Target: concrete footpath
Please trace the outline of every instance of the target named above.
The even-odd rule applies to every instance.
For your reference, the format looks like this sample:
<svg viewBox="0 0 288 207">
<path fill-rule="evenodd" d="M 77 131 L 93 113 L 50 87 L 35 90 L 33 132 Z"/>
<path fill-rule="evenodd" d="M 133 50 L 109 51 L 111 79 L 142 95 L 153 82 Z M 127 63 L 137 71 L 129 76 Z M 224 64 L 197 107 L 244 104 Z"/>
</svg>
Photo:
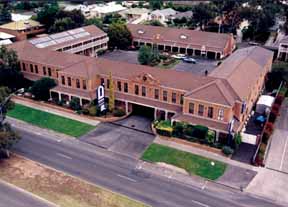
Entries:
<svg viewBox="0 0 288 207">
<path fill-rule="evenodd" d="M 97 120 L 89 119 L 85 117 L 75 114 L 70 113 L 63 110 L 59 110 L 55 108 L 49 107 L 34 103 L 35 102 L 30 102 L 23 100 L 15 98 L 12 98 L 13 102 L 29 107 L 43 111 L 53 114 L 61 116 L 67 118 L 71 119 L 88 124 L 95 126 L 97 126 L 100 122 Z"/>
</svg>

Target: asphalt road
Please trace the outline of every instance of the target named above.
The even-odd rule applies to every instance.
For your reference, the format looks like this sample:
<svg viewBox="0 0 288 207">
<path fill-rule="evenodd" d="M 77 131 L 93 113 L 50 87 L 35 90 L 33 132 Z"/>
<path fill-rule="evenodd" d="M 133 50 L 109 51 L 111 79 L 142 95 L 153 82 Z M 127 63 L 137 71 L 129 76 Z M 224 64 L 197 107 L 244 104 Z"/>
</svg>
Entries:
<svg viewBox="0 0 288 207">
<path fill-rule="evenodd" d="M 42 201 L 26 192 L 22 191 L 4 183 L 0 182 L 0 207 L 52 207 L 52 205 L 50 205 Z"/>
<path fill-rule="evenodd" d="M 77 140 L 72 139 L 58 140 L 52 137 L 47 137 L 37 132 L 27 132 L 22 130 L 18 130 L 23 139 L 15 146 L 15 152 L 34 160 L 54 168 L 82 178 L 98 185 L 105 187 L 156 207 L 238 207 L 251 206 L 255 207 L 259 206 L 264 207 L 278 206 L 278 205 L 250 196 L 250 195 L 222 187 L 208 186 L 204 188 L 182 184 L 165 177 L 160 177 L 149 174 L 140 170 L 136 170 L 137 160 L 127 157 L 122 156 Z"/>
</svg>

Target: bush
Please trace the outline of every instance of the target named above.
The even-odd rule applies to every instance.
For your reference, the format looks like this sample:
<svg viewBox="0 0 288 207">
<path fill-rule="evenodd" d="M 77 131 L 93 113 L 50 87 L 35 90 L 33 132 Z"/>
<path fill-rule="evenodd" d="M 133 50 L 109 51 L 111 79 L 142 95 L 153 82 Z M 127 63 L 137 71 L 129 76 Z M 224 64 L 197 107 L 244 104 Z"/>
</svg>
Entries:
<svg viewBox="0 0 288 207">
<path fill-rule="evenodd" d="M 164 136 L 171 137 L 172 135 L 172 130 L 165 128 L 156 128 L 157 135 L 158 134 Z"/>
<path fill-rule="evenodd" d="M 123 109 L 114 109 L 113 114 L 113 116 L 117 117 L 121 117 L 127 114 L 126 113 Z"/>
<path fill-rule="evenodd" d="M 183 131 L 185 136 L 193 137 L 193 130 L 194 132 L 193 126 L 189 125 L 183 130 L 185 131 Z"/>
<path fill-rule="evenodd" d="M 81 109 L 80 103 L 80 99 L 79 98 L 73 97 L 70 102 L 69 105 L 72 110 L 77 111 Z"/>
<path fill-rule="evenodd" d="M 200 139 L 205 139 L 207 135 L 208 131 L 208 127 L 200 125 L 196 125 L 195 127 L 194 125 L 192 136 Z"/>
<path fill-rule="evenodd" d="M 226 155 L 228 156 L 234 153 L 234 150 L 229 146 L 225 146 L 222 148 L 222 152 Z"/>
<path fill-rule="evenodd" d="M 206 138 L 207 143 L 210 144 L 214 143 L 215 137 L 215 131 L 209 130 L 208 131 Z"/>
<path fill-rule="evenodd" d="M 155 127 L 158 134 L 163 136 L 167 136 L 171 137 L 173 132 L 173 127 L 172 129 L 171 122 L 169 121 L 159 121 L 156 126 L 157 127 Z"/>
<path fill-rule="evenodd" d="M 234 143 L 235 149 L 238 149 L 239 146 L 242 142 L 242 137 L 240 133 L 237 133 L 234 137 Z"/>
<path fill-rule="evenodd" d="M 93 105 L 91 105 L 90 107 L 89 105 L 88 112 L 89 110 L 89 115 L 93 116 L 97 116 L 97 107 Z"/>
<path fill-rule="evenodd" d="M 49 91 L 52 88 L 56 86 L 56 84 L 54 80 L 50 78 L 44 77 L 39 80 L 35 81 L 31 88 L 31 92 L 35 97 L 36 99 L 46 101 L 48 100 L 50 96 Z"/>
</svg>

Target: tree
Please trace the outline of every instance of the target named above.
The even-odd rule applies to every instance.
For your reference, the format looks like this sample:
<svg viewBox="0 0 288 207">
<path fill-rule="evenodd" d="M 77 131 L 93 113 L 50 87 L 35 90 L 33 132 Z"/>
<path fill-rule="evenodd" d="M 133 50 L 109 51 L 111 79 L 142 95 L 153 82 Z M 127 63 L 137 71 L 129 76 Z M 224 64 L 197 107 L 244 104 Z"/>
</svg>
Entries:
<svg viewBox="0 0 288 207">
<path fill-rule="evenodd" d="M 85 25 L 94 25 L 101 29 L 103 29 L 103 22 L 101 18 L 100 18 L 92 17 L 94 18 L 86 19 L 85 21 Z"/>
<path fill-rule="evenodd" d="M 69 104 L 71 109 L 75 110 L 76 111 L 80 110 L 81 108 L 80 103 L 80 99 L 75 97 L 73 97 L 70 102 Z"/>
<path fill-rule="evenodd" d="M 45 4 L 43 8 L 37 13 L 37 22 L 38 20 L 41 24 L 45 25 L 45 26 L 48 31 L 50 27 L 54 24 L 56 17 L 57 13 L 61 10 L 60 9 L 57 3 L 53 3 L 51 4 Z"/>
<path fill-rule="evenodd" d="M 206 26 L 209 21 L 215 17 L 217 13 L 216 14 L 217 8 L 215 7 L 216 6 L 210 3 L 210 4 L 199 3 L 201 4 L 195 6 L 193 9 L 193 16 L 192 21 L 193 21 L 200 26 L 200 29 L 204 30 L 203 26 Z"/>
<path fill-rule="evenodd" d="M 66 18 L 58 19 L 57 19 L 53 25 L 49 29 L 49 33 L 56 33 L 64 31 L 75 28 L 76 26 L 75 24 L 70 17 L 64 17 Z"/>
<path fill-rule="evenodd" d="M 11 90 L 7 87 L 0 87 L 0 104 L 3 103 L 6 98 L 11 94 Z M 1 109 L 3 110 L 2 113 L 4 112 L 5 113 L 7 108 L 7 110 L 14 108 L 12 107 L 14 107 L 14 103 L 13 102 L 9 100 L 5 105 L 4 107 L 4 111 L 3 108 Z"/>
<path fill-rule="evenodd" d="M 155 26 L 165 26 L 158 20 L 153 20 L 147 23 L 150 25 Z"/>
<path fill-rule="evenodd" d="M 115 98 L 114 89 L 114 85 L 112 77 L 112 73 L 110 71 L 109 76 L 109 101 L 108 108 L 111 113 L 114 110 L 115 106 Z"/>
<path fill-rule="evenodd" d="M 9 156 L 9 151 L 15 143 L 16 144 L 20 139 L 20 137 L 13 131 L 11 127 L 8 123 L 3 123 L 5 124 L 0 125 L 0 159 L 3 158 L 8 158 Z"/>
<path fill-rule="evenodd" d="M 7 86 L 11 89 L 15 89 L 21 87 L 23 83 L 23 75 L 20 73 L 19 64 L 18 58 L 16 53 L 14 50 L 8 49 L 4 46 L 0 47 L 0 86 Z"/>
<path fill-rule="evenodd" d="M 30 90 L 30 92 L 34 95 L 36 99 L 46 101 L 48 100 L 50 96 L 49 91 L 52 88 L 56 86 L 56 84 L 54 80 L 50 78 L 44 77 L 39 80 L 35 81 Z"/>
<path fill-rule="evenodd" d="M 116 22 L 118 23 L 113 23 L 109 26 L 108 31 L 109 40 L 109 44 L 108 44 L 111 48 L 126 49 L 132 44 L 132 36 L 130 32 L 125 24 L 120 23 Z"/>
<path fill-rule="evenodd" d="M 75 10 L 69 11 L 59 10 L 55 18 L 57 19 L 70 18 L 72 21 L 72 26 L 71 24 L 70 28 L 74 28 L 83 26 L 84 22 L 85 22 L 85 18 L 81 11 L 79 10 Z"/>
<path fill-rule="evenodd" d="M 103 19 L 103 24 L 106 24 L 119 23 L 125 24 L 126 22 L 125 18 L 124 18 L 119 14 L 115 13 L 117 14 L 112 14 L 106 15 Z"/>
<path fill-rule="evenodd" d="M 151 63 L 153 54 L 151 47 L 146 46 L 142 46 L 139 50 L 138 55 L 138 60 L 140 64 L 145 65 L 149 65 Z"/>
<path fill-rule="evenodd" d="M 3 24 L 10 22 L 11 22 L 11 21 L 12 16 L 11 18 L 10 8 L 9 10 L 8 5 L 4 4 L 0 4 L 0 25 Z"/>
<path fill-rule="evenodd" d="M 163 5 L 163 1 L 161 0 L 150 0 L 149 2 L 149 6 L 152 10 L 161 9 Z"/>
</svg>

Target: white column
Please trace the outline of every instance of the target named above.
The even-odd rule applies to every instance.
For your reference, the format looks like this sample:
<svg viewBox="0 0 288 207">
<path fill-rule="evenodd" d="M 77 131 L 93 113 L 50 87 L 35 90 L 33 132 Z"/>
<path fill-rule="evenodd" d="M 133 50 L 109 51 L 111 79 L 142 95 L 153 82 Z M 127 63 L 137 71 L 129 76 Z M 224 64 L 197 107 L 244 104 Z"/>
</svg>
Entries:
<svg viewBox="0 0 288 207">
<path fill-rule="evenodd" d="M 168 120 L 168 111 L 165 111 L 165 120 Z"/>
<path fill-rule="evenodd" d="M 61 93 L 59 91 L 58 95 L 59 97 L 59 101 L 61 101 Z"/>
<path fill-rule="evenodd" d="M 217 143 L 219 140 L 219 131 L 218 130 L 215 131 L 216 133 L 215 139 Z"/>
<path fill-rule="evenodd" d="M 80 106 L 82 106 L 83 105 L 82 98 L 78 98 L 80 99 Z"/>
<path fill-rule="evenodd" d="M 157 118 L 157 108 L 155 108 L 154 111 L 154 120 L 158 119 Z"/>
<path fill-rule="evenodd" d="M 125 101 L 125 110 L 127 115 L 129 112 L 129 108 L 128 103 L 129 102 Z"/>
</svg>

